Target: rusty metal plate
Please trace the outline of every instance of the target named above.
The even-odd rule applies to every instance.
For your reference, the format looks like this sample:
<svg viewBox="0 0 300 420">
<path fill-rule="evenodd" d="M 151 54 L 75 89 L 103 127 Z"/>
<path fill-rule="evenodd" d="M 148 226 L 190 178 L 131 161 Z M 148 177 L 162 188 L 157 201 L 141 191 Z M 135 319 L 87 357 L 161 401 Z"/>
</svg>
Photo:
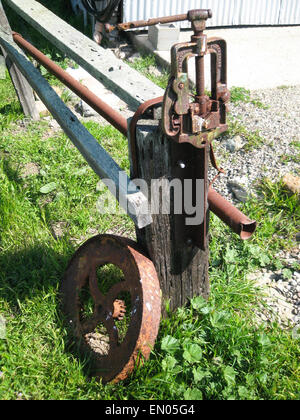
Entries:
<svg viewBox="0 0 300 420">
<path fill-rule="evenodd" d="M 153 263 L 142 252 L 134 241 L 116 236 L 110 235 L 99 235 L 92 238 L 82 245 L 74 255 L 67 269 L 61 286 L 62 302 L 64 311 L 82 352 L 91 356 L 93 375 L 103 379 L 104 383 L 111 381 L 115 383 L 126 378 L 141 361 L 148 358 L 155 342 L 159 327 L 161 311 L 161 296 L 159 282 Z M 98 271 L 109 265 L 114 265 L 123 275 L 104 293 L 101 287 L 101 276 Z M 89 315 L 84 313 L 83 302 L 87 292 L 92 303 Z M 125 333 L 124 326 L 119 327 L 117 318 L 121 319 L 125 317 Z M 124 293 L 128 295 L 125 314 L 125 304 L 120 297 Z"/>
</svg>

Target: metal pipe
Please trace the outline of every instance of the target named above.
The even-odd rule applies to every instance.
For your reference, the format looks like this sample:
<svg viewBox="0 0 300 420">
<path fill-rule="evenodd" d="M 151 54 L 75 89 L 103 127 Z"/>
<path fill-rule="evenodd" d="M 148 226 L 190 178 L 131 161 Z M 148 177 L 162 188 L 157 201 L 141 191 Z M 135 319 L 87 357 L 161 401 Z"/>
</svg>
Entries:
<svg viewBox="0 0 300 420">
<path fill-rule="evenodd" d="M 48 71 L 54 75 L 89 105 L 119 131 L 126 136 L 128 129 L 127 120 L 119 113 L 99 98 L 92 92 L 88 88 L 84 86 L 75 79 L 31 44 L 27 41 L 19 34 L 15 32 L 12 32 L 14 41 L 30 55 L 46 68 Z"/>
<path fill-rule="evenodd" d="M 123 23 L 118 24 L 115 26 L 107 24 L 106 23 L 105 28 L 106 32 L 110 32 L 115 29 L 122 30 L 134 29 L 148 26 L 152 26 L 157 24 L 174 23 L 172 22 L 184 21 L 188 19 L 188 15 L 187 13 L 185 14 L 176 15 L 165 17 L 152 18 L 148 20 L 142 20 Z"/>
<path fill-rule="evenodd" d="M 210 209 L 215 214 L 236 233 L 239 235 L 242 240 L 249 239 L 255 231 L 256 227 L 256 221 L 252 221 L 239 210 L 219 194 L 212 188 L 210 186 L 208 194 L 208 201 Z"/>
<path fill-rule="evenodd" d="M 106 32 L 110 32 L 115 29 L 122 30 L 134 29 L 142 27 L 153 26 L 157 24 L 161 24 L 170 23 L 188 20 L 193 23 L 192 27 L 195 21 L 204 20 L 202 19 L 206 20 L 212 17 L 212 11 L 209 9 L 197 9 L 191 10 L 185 14 L 174 15 L 165 17 L 152 18 L 147 20 L 142 20 L 123 23 L 120 23 L 114 26 L 106 23 L 105 28 Z"/>
</svg>

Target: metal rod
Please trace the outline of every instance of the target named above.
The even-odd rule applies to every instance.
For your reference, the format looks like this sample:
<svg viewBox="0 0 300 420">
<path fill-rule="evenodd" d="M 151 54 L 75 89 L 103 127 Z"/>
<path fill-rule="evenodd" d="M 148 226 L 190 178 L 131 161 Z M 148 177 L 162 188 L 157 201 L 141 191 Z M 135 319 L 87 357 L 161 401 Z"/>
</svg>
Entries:
<svg viewBox="0 0 300 420">
<path fill-rule="evenodd" d="M 199 96 L 204 96 L 205 94 L 205 81 L 204 76 L 205 72 L 204 63 L 204 56 L 198 56 L 195 58 L 196 72 L 196 95 Z"/>
<path fill-rule="evenodd" d="M 12 32 L 14 41 L 41 64 L 51 73 L 57 77 L 61 81 L 103 117 L 119 131 L 126 136 L 128 128 L 127 121 L 121 114 L 108 105 L 87 88 L 80 83 L 60 67 L 27 41 L 19 34 L 15 32 Z"/>
<path fill-rule="evenodd" d="M 151 26 L 158 24 L 173 23 L 173 22 L 184 21 L 188 19 L 188 15 L 187 13 L 185 14 L 175 15 L 166 17 L 162 17 L 154 18 L 147 20 L 142 20 L 123 23 L 118 24 L 115 26 L 107 24 L 106 23 L 105 28 L 106 32 L 110 32 L 115 29 L 122 30 L 134 29 L 142 27 Z"/>
<path fill-rule="evenodd" d="M 214 213 L 226 224 L 236 233 L 239 235 L 242 240 L 249 239 L 255 231 L 256 227 L 256 221 L 252 221 L 239 210 L 219 194 L 212 188 L 210 186 L 208 194 L 208 201 L 210 208 L 210 210 Z"/>
</svg>

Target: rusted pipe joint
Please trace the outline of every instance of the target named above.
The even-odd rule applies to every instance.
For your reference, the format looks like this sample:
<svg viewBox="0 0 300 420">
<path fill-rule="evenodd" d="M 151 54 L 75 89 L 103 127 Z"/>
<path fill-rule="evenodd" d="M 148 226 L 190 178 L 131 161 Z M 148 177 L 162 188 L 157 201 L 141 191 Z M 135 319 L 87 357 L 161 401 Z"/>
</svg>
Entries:
<svg viewBox="0 0 300 420">
<path fill-rule="evenodd" d="M 193 31 L 194 31 L 194 37 L 198 37 L 202 34 L 206 27 L 206 21 L 207 19 L 212 17 L 212 11 L 209 9 L 198 9 L 194 10 L 190 10 L 187 15 L 189 21 L 191 22 Z"/>
<path fill-rule="evenodd" d="M 207 20 L 208 18 L 212 18 L 212 10 L 210 9 L 196 9 L 194 10 L 190 10 L 187 15 L 190 22 L 193 22 L 199 20 Z"/>
</svg>

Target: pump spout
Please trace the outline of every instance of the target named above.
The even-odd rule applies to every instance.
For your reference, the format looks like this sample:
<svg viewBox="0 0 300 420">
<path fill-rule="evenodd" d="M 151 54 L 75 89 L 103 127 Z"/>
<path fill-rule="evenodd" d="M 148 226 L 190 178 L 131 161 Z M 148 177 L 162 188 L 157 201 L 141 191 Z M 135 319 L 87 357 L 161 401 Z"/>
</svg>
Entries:
<svg viewBox="0 0 300 420">
<path fill-rule="evenodd" d="M 251 220 L 219 194 L 212 188 L 210 186 L 208 193 L 208 200 L 209 206 L 211 211 L 215 214 L 237 234 L 239 235 L 242 240 L 249 239 L 255 231 L 257 225 L 256 221 Z"/>
</svg>

